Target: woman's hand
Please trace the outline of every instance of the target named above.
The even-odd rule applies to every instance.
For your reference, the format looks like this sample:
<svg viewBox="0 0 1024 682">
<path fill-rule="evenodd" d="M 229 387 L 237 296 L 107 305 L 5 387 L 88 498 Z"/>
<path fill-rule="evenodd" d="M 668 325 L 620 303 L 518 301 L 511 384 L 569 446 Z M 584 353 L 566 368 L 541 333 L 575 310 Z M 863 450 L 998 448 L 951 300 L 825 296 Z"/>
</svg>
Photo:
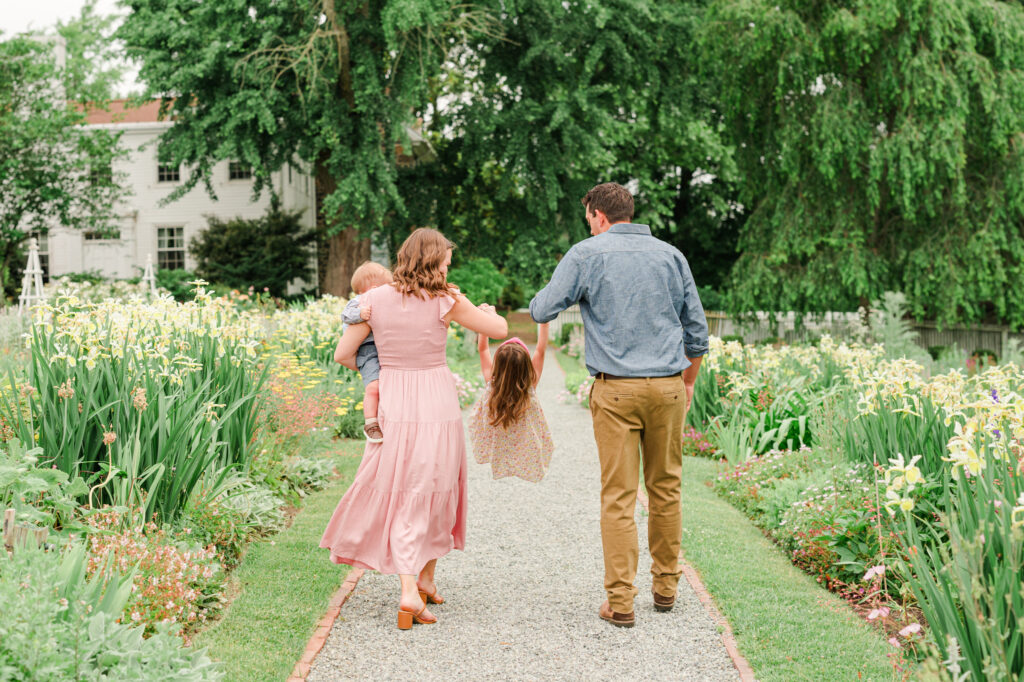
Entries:
<svg viewBox="0 0 1024 682">
<path fill-rule="evenodd" d="M 334 356 L 335 361 L 352 370 L 357 370 L 355 362 L 356 352 L 358 348 L 365 340 L 371 331 L 369 324 L 365 323 L 350 325 L 346 328 L 336 348 Z"/>
</svg>

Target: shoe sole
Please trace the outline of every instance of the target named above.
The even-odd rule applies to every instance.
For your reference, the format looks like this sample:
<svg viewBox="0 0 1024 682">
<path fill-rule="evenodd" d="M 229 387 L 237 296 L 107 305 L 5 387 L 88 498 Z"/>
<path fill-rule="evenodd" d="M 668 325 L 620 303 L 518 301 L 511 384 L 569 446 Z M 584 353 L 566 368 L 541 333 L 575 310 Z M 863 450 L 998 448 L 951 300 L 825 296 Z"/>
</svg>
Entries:
<svg viewBox="0 0 1024 682">
<path fill-rule="evenodd" d="M 674 601 L 672 604 L 666 605 L 659 605 L 658 603 L 654 603 L 654 607 L 656 611 L 663 612 L 668 612 L 672 610 L 674 606 Z"/>
<path fill-rule="evenodd" d="M 383 442 L 383 438 L 374 438 L 366 437 L 366 441 L 370 443 L 373 443 L 378 444 Z"/>
<path fill-rule="evenodd" d="M 610 623 L 615 626 L 620 627 L 624 627 L 629 628 L 634 626 L 636 622 L 635 618 L 630 621 L 619 621 L 612 619 L 614 618 L 604 616 L 599 614 L 599 617 L 603 620 Z"/>
</svg>

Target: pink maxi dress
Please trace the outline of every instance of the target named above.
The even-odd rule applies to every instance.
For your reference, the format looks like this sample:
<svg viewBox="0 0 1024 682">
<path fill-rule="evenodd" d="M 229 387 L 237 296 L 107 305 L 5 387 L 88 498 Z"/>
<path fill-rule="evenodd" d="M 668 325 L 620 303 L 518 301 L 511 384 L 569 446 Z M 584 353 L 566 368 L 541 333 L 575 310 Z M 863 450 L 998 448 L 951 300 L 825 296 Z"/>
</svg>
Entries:
<svg viewBox="0 0 1024 682">
<path fill-rule="evenodd" d="M 371 325 L 381 364 L 379 422 L 384 435 L 383 444 L 368 443 L 353 483 L 339 502 L 319 544 L 330 550 L 331 561 L 390 574 L 418 574 L 427 562 L 464 547 L 467 509 L 466 452 L 462 419 L 454 378 L 446 363 L 447 326 L 442 319 L 455 303 L 449 296 L 427 299 L 401 295 L 389 284 L 364 294 L 371 307 Z"/>
</svg>

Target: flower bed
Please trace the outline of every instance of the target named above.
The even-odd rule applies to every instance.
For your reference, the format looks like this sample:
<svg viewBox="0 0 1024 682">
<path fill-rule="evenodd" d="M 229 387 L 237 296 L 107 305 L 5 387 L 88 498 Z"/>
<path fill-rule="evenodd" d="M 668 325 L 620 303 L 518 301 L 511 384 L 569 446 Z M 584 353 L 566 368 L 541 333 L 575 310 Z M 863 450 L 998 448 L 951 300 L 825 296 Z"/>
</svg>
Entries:
<svg viewBox="0 0 1024 682">
<path fill-rule="evenodd" d="M 1015 623 L 1024 615 L 1024 487 L 1021 481 L 1024 428 L 1024 372 L 1014 365 L 955 370 L 929 377 L 923 365 L 905 358 L 885 358 L 883 347 L 844 347 L 825 339 L 816 347 L 759 348 L 715 342 L 698 386 L 702 418 L 711 424 L 712 438 L 733 466 L 714 481 L 714 489 L 745 513 L 788 552 L 793 562 L 846 599 L 866 618 L 883 624 L 894 647 L 894 666 L 903 673 L 911 660 L 957 678 L 970 671 L 971 679 L 1011 679 L 1024 671 L 1024 646 Z M 792 429 L 782 449 L 777 438 L 764 435 L 783 420 L 762 416 L 772 411 L 782 395 L 800 390 L 800 401 L 789 400 L 787 420 L 795 418 L 794 404 L 806 419 L 799 432 Z"/>
</svg>

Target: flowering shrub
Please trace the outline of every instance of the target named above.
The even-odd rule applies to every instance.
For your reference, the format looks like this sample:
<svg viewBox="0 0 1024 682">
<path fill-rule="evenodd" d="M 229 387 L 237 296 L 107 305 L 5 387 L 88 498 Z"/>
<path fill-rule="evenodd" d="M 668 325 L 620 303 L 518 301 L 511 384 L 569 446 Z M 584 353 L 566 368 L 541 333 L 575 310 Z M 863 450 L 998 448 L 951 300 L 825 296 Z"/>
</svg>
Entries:
<svg viewBox="0 0 1024 682">
<path fill-rule="evenodd" d="M 705 434 L 695 429 L 691 426 L 686 426 L 682 435 L 682 452 L 684 456 L 716 457 L 716 448 L 707 438 Z"/>
<path fill-rule="evenodd" d="M 69 546 L 63 553 L 26 550 L 4 558 L 0 572 L 0 602 L 3 606 L 3 616 L 0 620 L 0 677 L 12 680 L 156 680 L 219 680 L 223 675 L 205 652 L 184 647 L 182 639 L 171 631 L 181 626 L 157 623 L 150 628 L 151 635 L 144 639 L 142 627 L 120 617 L 131 590 L 131 583 L 108 568 L 86 579 L 84 545 L 77 543 Z"/>
<path fill-rule="evenodd" d="M 88 575 L 92 576 L 109 565 L 123 575 L 133 574 L 131 595 L 123 611 L 125 621 L 144 626 L 147 633 L 156 632 L 156 624 L 168 624 L 172 634 L 182 634 L 188 628 L 193 628 L 205 619 L 211 607 L 216 605 L 221 571 L 212 549 L 186 548 L 152 522 L 143 523 L 137 514 L 129 515 L 107 508 L 88 517 L 89 525 L 98 531 L 89 537 Z"/>
<path fill-rule="evenodd" d="M 577 404 L 581 406 L 589 408 L 589 400 L 590 394 L 595 378 L 584 371 L 568 373 L 565 380 L 566 390 L 559 395 L 560 402 Z"/>
</svg>

